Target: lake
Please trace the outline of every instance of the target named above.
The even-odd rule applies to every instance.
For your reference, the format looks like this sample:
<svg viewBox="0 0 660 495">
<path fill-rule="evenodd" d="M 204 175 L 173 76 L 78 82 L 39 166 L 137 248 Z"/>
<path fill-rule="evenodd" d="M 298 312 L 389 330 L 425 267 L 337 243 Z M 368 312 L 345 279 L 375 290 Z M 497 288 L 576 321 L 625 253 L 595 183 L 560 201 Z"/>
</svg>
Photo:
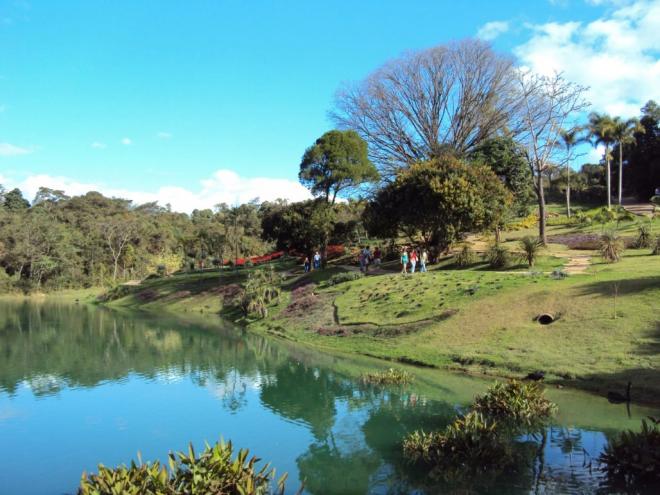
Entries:
<svg viewBox="0 0 660 495">
<path fill-rule="evenodd" d="M 638 427 L 640 418 L 659 411 L 643 407 L 609 404 L 605 399 L 572 390 L 547 389 L 549 397 L 558 403 L 561 411 L 544 436 L 519 439 L 524 459 L 516 472 L 436 481 L 403 462 L 400 443 L 407 432 L 443 428 L 493 381 L 430 369 L 409 368 L 418 378 L 412 386 L 383 388 L 361 385 L 359 374 L 388 366 L 375 360 L 331 355 L 257 336 L 209 318 L 181 320 L 165 316 L 111 311 L 103 308 L 45 302 L 0 302 L 0 494 L 75 494 L 82 471 L 94 471 L 99 463 L 112 466 L 130 462 L 140 452 L 143 460 L 164 459 L 168 451 L 185 449 L 190 441 L 197 447 L 223 438 L 273 464 L 279 473 L 289 472 L 288 492 L 294 493 L 304 479 L 306 494 L 414 493 L 528 493 L 538 491 L 573 493 L 591 492 L 603 481 L 596 461 L 608 439 L 624 428 Z"/>
</svg>

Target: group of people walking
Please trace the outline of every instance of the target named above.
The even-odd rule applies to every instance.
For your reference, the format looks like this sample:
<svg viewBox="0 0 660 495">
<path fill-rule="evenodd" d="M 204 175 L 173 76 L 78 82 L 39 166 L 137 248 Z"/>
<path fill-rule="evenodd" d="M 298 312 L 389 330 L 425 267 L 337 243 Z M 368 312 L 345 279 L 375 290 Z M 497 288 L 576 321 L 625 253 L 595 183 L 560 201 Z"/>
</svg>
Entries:
<svg viewBox="0 0 660 495">
<path fill-rule="evenodd" d="M 418 264 L 419 264 L 419 272 L 427 272 L 428 252 L 424 249 L 420 250 L 416 248 L 412 248 L 404 247 L 400 259 L 400 263 L 402 267 L 401 273 L 414 273 Z M 408 271 L 408 266 L 410 266 L 410 271 Z"/>
<path fill-rule="evenodd" d="M 380 248 L 376 247 L 372 253 L 370 246 L 362 246 L 359 251 L 358 258 L 360 266 L 360 270 L 364 273 L 368 273 L 369 265 L 372 264 L 378 266 L 381 262 L 381 258 L 382 254 Z"/>
<path fill-rule="evenodd" d="M 306 256 L 303 263 L 304 265 L 304 272 L 306 273 L 311 271 L 312 267 L 312 265 L 314 270 L 317 270 L 321 268 L 321 257 L 320 252 L 316 251 L 312 258 L 313 262 L 313 265 L 310 263 L 310 259 Z"/>
</svg>

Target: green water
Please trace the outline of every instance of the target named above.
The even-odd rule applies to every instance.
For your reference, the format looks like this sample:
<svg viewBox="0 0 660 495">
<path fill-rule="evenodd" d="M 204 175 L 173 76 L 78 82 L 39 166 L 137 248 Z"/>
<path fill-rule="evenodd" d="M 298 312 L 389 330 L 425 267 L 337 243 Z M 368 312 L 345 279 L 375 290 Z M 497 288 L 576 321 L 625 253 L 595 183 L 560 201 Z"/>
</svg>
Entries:
<svg viewBox="0 0 660 495">
<path fill-rule="evenodd" d="M 304 479 L 307 494 L 357 493 L 471 493 L 590 492 L 602 482 L 596 460 L 608 438 L 623 428 L 638 426 L 640 417 L 658 412 L 633 405 L 629 414 L 625 405 L 611 405 L 605 400 L 574 391 L 548 390 L 562 412 L 542 437 L 521 439 L 521 450 L 527 453 L 516 472 L 453 480 L 429 480 L 425 473 L 414 470 L 401 459 L 400 443 L 405 434 L 417 428 L 442 428 L 491 382 L 435 370 L 412 369 L 418 378 L 413 386 L 382 389 L 360 385 L 358 375 L 385 365 L 376 361 L 328 355 L 266 339 L 205 321 L 183 322 L 171 318 L 121 313 L 86 306 L 1 302 L 0 307 L 0 494 L 74 494 L 82 471 L 94 470 L 97 464 L 115 465 L 129 462 L 140 451 L 143 459 L 163 458 L 170 449 L 182 450 L 191 442 L 199 446 L 223 437 L 271 462 L 279 472 L 289 472 L 289 491 L 293 493 Z"/>
</svg>

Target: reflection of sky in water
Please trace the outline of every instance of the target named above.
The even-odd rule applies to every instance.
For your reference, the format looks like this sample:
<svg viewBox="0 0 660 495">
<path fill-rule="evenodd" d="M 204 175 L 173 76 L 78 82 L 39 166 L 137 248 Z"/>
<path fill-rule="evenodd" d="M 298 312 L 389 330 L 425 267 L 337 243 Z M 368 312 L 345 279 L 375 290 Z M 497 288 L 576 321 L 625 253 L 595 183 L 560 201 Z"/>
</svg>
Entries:
<svg viewBox="0 0 660 495">
<path fill-rule="evenodd" d="M 74 493 L 82 470 L 93 471 L 98 463 L 113 465 L 129 462 L 139 451 L 144 459 L 164 458 L 168 451 L 185 449 L 190 440 L 197 446 L 223 438 L 273 463 L 279 473 L 288 472 L 291 492 L 305 479 L 308 493 L 328 495 L 335 493 L 435 493 L 448 491 L 446 485 L 437 485 L 413 476 L 401 461 L 400 439 L 413 428 L 435 429 L 444 427 L 473 394 L 460 389 L 477 381 L 448 375 L 438 383 L 423 388 L 421 383 L 403 390 L 366 387 L 341 372 L 343 361 L 310 352 L 294 359 L 274 342 L 236 333 L 223 334 L 186 327 L 179 330 L 170 322 L 160 332 L 157 320 L 118 319 L 118 324 L 109 324 L 109 313 L 101 313 L 104 325 L 62 325 L 60 333 L 39 335 L 36 323 L 29 339 L 22 334 L 0 333 L 0 341 L 11 357 L 0 363 L 0 449 L 0 493 Z M 536 437 L 528 472 L 514 480 L 503 477 L 487 488 L 493 493 L 526 493 L 542 487 L 549 493 L 590 491 L 599 478 L 588 471 L 606 443 L 606 435 L 597 429 L 572 428 L 579 412 L 595 403 L 575 392 L 562 413 L 561 423 L 569 426 L 548 428 L 544 449 Z M 600 404 L 600 410 L 624 415 L 625 411 Z M 361 371 L 353 365 L 352 377 Z M 52 349 L 61 344 L 60 355 Z"/>
</svg>

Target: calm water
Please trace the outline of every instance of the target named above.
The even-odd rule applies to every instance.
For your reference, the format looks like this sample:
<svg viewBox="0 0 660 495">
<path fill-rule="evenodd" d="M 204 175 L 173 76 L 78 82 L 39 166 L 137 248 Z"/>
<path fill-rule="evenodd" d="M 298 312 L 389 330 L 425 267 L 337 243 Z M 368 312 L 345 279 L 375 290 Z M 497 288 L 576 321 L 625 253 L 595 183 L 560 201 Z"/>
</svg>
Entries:
<svg viewBox="0 0 660 495">
<path fill-rule="evenodd" d="M 97 464 L 115 465 L 129 462 L 140 451 L 144 459 L 164 458 L 169 449 L 183 450 L 191 440 L 197 447 L 223 437 L 269 461 L 281 472 L 289 472 L 289 492 L 294 492 L 304 478 L 307 493 L 469 493 L 590 492 L 601 482 L 595 460 L 609 437 L 624 427 L 637 427 L 640 417 L 658 412 L 633 406 L 629 416 L 626 407 L 573 391 L 548 391 L 562 410 L 555 425 L 547 430 L 545 439 L 520 439 L 525 458 L 517 472 L 475 479 L 431 482 L 405 464 L 399 455 L 402 436 L 417 428 L 442 428 L 490 382 L 432 370 L 413 370 L 418 377 L 414 387 L 382 389 L 361 386 L 355 377 L 383 365 L 372 361 L 329 356 L 246 334 L 238 329 L 213 327 L 207 322 L 189 322 L 75 306 L 27 303 L 0 303 L 0 494 L 74 494 L 82 471 L 94 470 Z"/>
</svg>

